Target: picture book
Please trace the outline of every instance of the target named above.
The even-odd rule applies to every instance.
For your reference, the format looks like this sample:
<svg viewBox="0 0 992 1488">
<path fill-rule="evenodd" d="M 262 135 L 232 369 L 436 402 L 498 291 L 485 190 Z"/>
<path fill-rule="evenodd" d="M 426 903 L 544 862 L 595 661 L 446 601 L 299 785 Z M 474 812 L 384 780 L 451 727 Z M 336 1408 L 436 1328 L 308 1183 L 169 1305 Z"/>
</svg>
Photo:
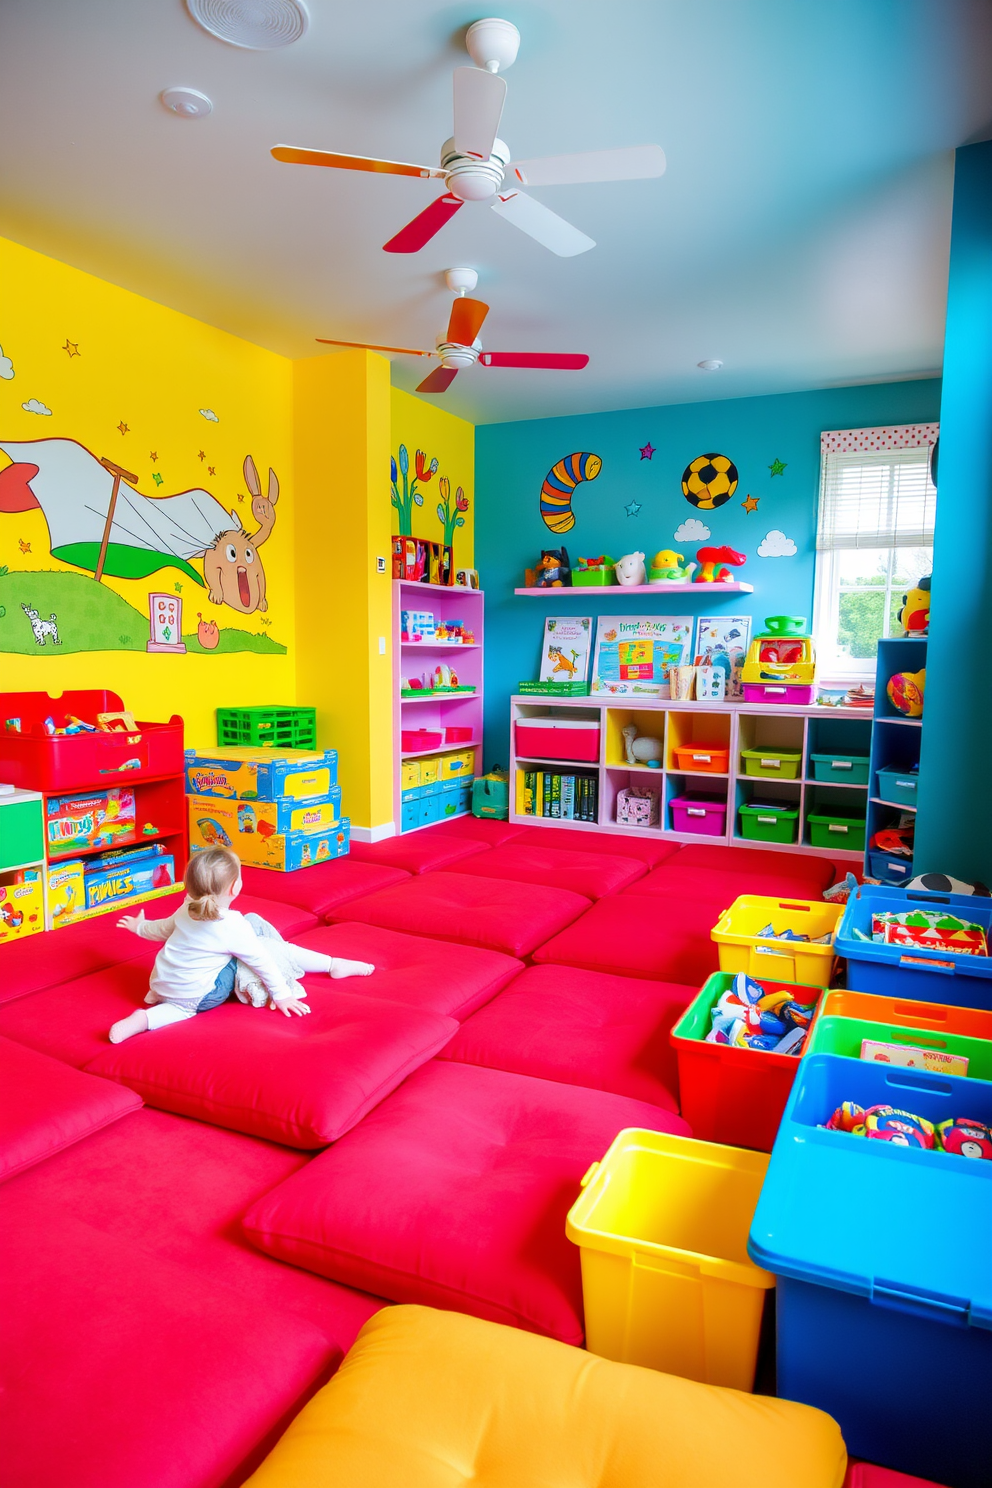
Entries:
<svg viewBox="0 0 992 1488">
<path fill-rule="evenodd" d="M 541 658 L 540 681 L 588 683 L 592 628 L 592 617 L 548 617 L 545 622 Z"/>
<path fill-rule="evenodd" d="M 739 698 L 743 696 L 741 674 L 750 639 L 751 616 L 724 616 L 701 617 L 697 620 L 693 660 L 695 666 L 719 667 L 726 672 L 725 698 Z"/>
<path fill-rule="evenodd" d="M 621 696 L 650 696 L 662 698 L 670 696 L 670 667 L 685 665 L 691 649 L 693 622 L 690 616 L 618 616 L 598 618 L 591 693 Z"/>
<path fill-rule="evenodd" d="M 871 1062 L 886 1063 L 902 1067 L 958 1076 L 967 1076 L 969 1062 L 968 1057 L 942 1050 L 911 1046 L 865 1038 L 861 1044 L 860 1058 Z"/>
</svg>

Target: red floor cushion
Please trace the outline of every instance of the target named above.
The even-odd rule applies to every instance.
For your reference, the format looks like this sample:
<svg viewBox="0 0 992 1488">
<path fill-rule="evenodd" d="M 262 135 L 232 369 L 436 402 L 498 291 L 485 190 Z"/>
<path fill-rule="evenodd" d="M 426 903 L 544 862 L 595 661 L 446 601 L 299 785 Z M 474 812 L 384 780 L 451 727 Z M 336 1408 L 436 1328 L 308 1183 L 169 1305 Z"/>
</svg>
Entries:
<svg viewBox="0 0 992 1488">
<path fill-rule="evenodd" d="M 521 958 L 587 910 L 590 900 L 570 891 L 447 872 L 434 872 L 352 902 L 327 916 L 331 920 L 360 921 L 403 932 L 495 950 Z"/>
<path fill-rule="evenodd" d="M 344 984 L 323 976 L 305 977 L 311 1011 L 307 1017 L 287 1016 L 270 1008 L 250 1008 L 233 1001 L 179 1024 L 134 1037 L 119 1045 L 110 1045 L 87 1065 L 89 1072 L 117 1080 L 140 1093 L 149 1105 L 303 1149 L 319 1148 L 338 1139 L 409 1075 L 447 1043 L 458 1027 L 453 1019 L 341 990 Z"/>
<path fill-rule="evenodd" d="M 120 963 L 69 982 L 61 983 L 0 1006 L 0 1035 L 81 1068 L 110 1047 L 108 1035 L 111 1025 L 142 1005 L 148 989 L 151 961 L 150 957 L 143 960 Z"/>
<path fill-rule="evenodd" d="M 301 1402 L 339 1356 L 336 1343 L 314 1324 L 255 1300 L 247 1316 L 243 1298 L 219 1282 L 206 1287 L 175 1260 L 95 1229 L 74 1218 L 11 1195 L 3 1203 L 4 1263 L 0 1270 L 0 1310 L 4 1318 L 0 1348 L 0 1433 L 5 1488 L 219 1488 Z"/>
<path fill-rule="evenodd" d="M 653 1103 L 664 1109 L 677 1110 L 678 1077 L 676 1057 L 669 1040 L 669 1031 L 697 991 L 696 987 L 616 976 L 562 965 L 531 966 L 488 1005 L 468 1019 L 439 1057 L 606 1091 Z"/>
<path fill-rule="evenodd" d="M 468 814 L 451 818 L 420 830 L 417 835 L 429 838 L 453 838 L 479 841 L 491 847 L 499 846 L 519 836 L 526 828 L 511 823 L 490 818 L 481 818 Z"/>
<path fill-rule="evenodd" d="M 141 1107 L 141 1099 L 133 1092 L 83 1073 L 63 1063 L 0 1036 L 0 1181 L 7 1179 Z"/>
<path fill-rule="evenodd" d="M 851 1462 L 842 1488 L 941 1488 L 941 1485 L 886 1468 L 862 1462 Z"/>
<path fill-rule="evenodd" d="M 723 905 L 717 901 L 689 896 L 671 896 L 664 901 L 624 894 L 600 900 L 559 934 L 549 939 L 533 953 L 534 962 L 566 964 L 631 977 L 647 977 L 698 987 L 711 972 L 718 969 L 717 947 L 709 938 Z"/>
<path fill-rule="evenodd" d="M 634 858 L 652 867 L 672 856 L 680 848 L 678 843 L 650 837 L 641 837 L 619 832 L 613 833 L 590 831 L 550 823 L 541 827 L 533 826 L 525 827 L 514 841 L 518 845 L 535 845 L 541 847 L 554 847 L 576 852 L 595 853 Z"/>
<path fill-rule="evenodd" d="M 646 865 L 638 860 L 605 854 L 577 853 L 558 848 L 512 842 L 451 866 L 450 872 L 530 883 L 571 890 L 594 900 L 616 892 L 632 884 L 646 872 Z"/>
<path fill-rule="evenodd" d="M 579 1255 L 565 1236 L 565 1216 L 591 1163 L 602 1156 L 619 1130 L 632 1125 L 688 1135 L 682 1119 L 653 1105 L 610 1094 L 472 1066 L 435 1061 L 417 1073 L 340 1142 L 251 1207 L 243 1220 L 248 1239 L 270 1254 L 397 1301 L 419 1302 L 503 1322 L 579 1344 L 583 1335 Z"/>
<path fill-rule="evenodd" d="M 409 1006 L 459 1019 L 465 1018 L 485 1004 L 524 968 L 518 959 L 481 948 L 434 941 L 421 936 L 408 935 L 366 924 L 346 922 L 319 927 L 300 937 L 299 944 L 328 955 L 371 962 L 377 968 L 370 977 L 345 985 L 359 987 L 362 995 Z"/>
<path fill-rule="evenodd" d="M 675 858 L 630 885 L 621 893 L 625 896 L 656 900 L 695 895 L 722 909 L 728 908 L 738 896 L 745 894 L 761 895 L 766 897 L 817 900 L 821 899 L 821 890 L 814 881 L 774 872 L 756 872 L 752 870 L 719 870 L 679 866 L 679 859 Z"/>
<path fill-rule="evenodd" d="M 739 873 L 777 875 L 814 884 L 819 893 L 833 882 L 836 876 L 833 862 L 828 858 L 813 854 L 785 853 L 769 849 L 762 849 L 688 844 L 681 847 L 676 860 L 667 865 L 674 869 L 701 869 Z"/>
<path fill-rule="evenodd" d="M 402 869 L 414 875 L 442 868 L 460 859 L 487 850 L 487 843 L 474 838 L 427 836 L 419 832 L 393 836 L 373 844 L 352 842 L 351 855 L 356 862 Z"/>
<path fill-rule="evenodd" d="M 343 858 L 315 865 L 289 873 L 245 866 L 242 875 L 246 895 L 255 895 L 307 910 L 319 918 L 332 908 L 349 900 L 405 880 L 409 875 L 402 869 L 355 861 L 350 855 Z"/>
</svg>

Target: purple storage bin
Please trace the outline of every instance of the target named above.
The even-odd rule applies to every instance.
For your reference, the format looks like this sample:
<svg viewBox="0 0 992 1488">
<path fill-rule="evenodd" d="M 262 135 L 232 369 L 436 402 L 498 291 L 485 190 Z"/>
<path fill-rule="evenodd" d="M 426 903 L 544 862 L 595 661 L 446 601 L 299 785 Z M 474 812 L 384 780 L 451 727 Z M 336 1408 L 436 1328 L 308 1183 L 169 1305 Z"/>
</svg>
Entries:
<svg viewBox="0 0 992 1488">
<path fill-rule="evenodd" d="M 808 685 L 769 683 L 761 684 L 743 683 L 744 701 L 759 703 L 776 703 L 791 706 L 810 706 L 815 700 L 816 690 L 815 684 Z"/>
<path fill-rule="evenodd" d="M 710 836 L 725 836 L 727 805 L 726 798 L 713 796 L 698 792 L 687 792 L 680 796 L 671 798 L 670 803 L 673 831 Z"/>
</svg>

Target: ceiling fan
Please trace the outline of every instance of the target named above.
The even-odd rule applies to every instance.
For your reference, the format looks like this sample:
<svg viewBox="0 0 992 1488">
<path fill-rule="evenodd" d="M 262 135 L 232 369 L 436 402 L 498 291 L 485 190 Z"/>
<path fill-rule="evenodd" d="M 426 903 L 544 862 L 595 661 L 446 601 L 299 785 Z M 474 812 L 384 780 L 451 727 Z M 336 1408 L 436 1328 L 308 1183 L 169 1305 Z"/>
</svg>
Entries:
<svg viewBox="0 0 992 1488">
<path fill-rule="evenodd" d="M 477 271 L 466 268 L 447 269 L 445 276 L 447 285 L 457 296 L 452 307 L 446 331 L 438 337 L 434 351 L 316 338 L 322 344 L 425 357 L 438 357 L 441 363 L 417 387 L 416 392 L 439 394 L 448 389 L 459 371 L 480 363 L 484 366 L 560 370 L 580 370 L 588 364 L 589 356 L 582 354 L 483 351 L 478 336 L 489 310 L 484 302 L 467 297 L 467 291 L 475 290 L 478 280 Z"/>
<path fill-rule="evenodd" d="M 647 145 L 525 160 L 512 164 L 509 148 L 497 136 L 507 85 L 497 72 L 514 62 L 521 37 L 509 21 L 491 18 L 475 22 L 466 33 L 466 45 L 475 67 L 460 67 L 454 71 L 454 133 L 441 147 L 439 168 L 283 145 L 272 147 L 271 156 L 282 162 L 443 180 L 447 189 L 383 246 L 388 253 L 413 253 L 424 247 L 466 202 L 486 202 L 499 215 L 559 256 L 573 256 L 595 247 L 595 241 L 517 187 L 521 185 L 546 186 L 661 177 L 667 165 L 661 146 Z"/>
</svg>

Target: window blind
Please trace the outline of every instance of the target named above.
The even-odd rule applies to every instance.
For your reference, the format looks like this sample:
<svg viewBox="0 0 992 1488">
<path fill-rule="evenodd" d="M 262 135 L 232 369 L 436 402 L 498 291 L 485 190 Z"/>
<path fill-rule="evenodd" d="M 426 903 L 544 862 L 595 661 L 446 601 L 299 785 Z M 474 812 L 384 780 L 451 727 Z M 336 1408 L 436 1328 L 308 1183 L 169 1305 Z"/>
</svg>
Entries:
<svg viewBox="0 0 992 1488">
<path fill-rule="evenodd" d="M 819 550 L 932 546 L 937 493 L 930 479 L 929 464 L 931 449 L 936 437 L 936 426 L 927 426 L 934 431 L 925 443 L 906 445 L 894 437 L 889 448 L 837 448 L 840 441 L 836 432 L 823 436 L 821 443 L 821 480 L 817 544 Z M 891 435 L 898 436 L 902 430 L 891 430 Z M 914 427 L 914 437 L 921 437 Z"/>
</svg>

